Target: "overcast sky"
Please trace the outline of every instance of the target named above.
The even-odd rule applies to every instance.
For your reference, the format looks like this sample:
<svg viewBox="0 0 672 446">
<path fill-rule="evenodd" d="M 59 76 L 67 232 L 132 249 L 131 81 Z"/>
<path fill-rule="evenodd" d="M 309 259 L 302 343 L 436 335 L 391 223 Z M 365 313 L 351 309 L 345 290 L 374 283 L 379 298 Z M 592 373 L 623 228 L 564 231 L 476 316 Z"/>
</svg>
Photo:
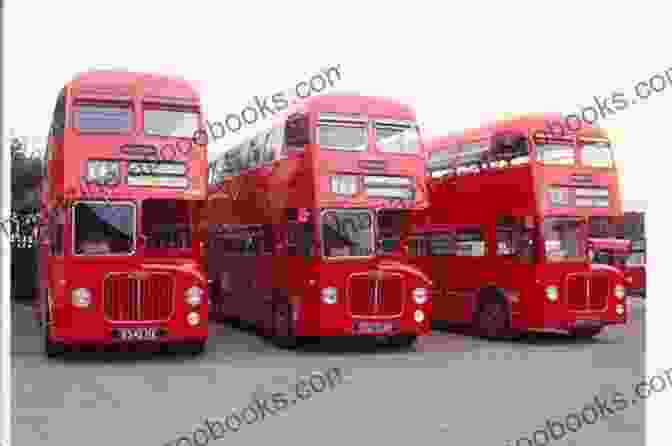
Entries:
<svg viewBox="0 0 672 446">
<path fill-rule="evenodd" d="M 467 1 L 452 8 L 450 2 L 244 2 L 150 2 L 114 0 L 102 6 L 95 2 L 9 2 L 5 18 L 5 34 L 15 40 L 5 47 L 5 130 L 33 138 L 35 143 L 43 145 L 55 99 L 60 88 L 78 71 L 111 67 L 179 75 L 194 82 L 200 90 L 208 120 L 223 120 L 228 113 L 239 113 L 256 95 L 267 96 L 287 89 L 328 67 L 340 65 L 342 78 L 333 89 L 396 97 L 415 106 L 426 135 L 438 135 L 474 126 L 507 113 L 554 111 L 570 113 L 620 89 L 631 98 L 635 83 L 672 67 L 666 48 L 669 41 L 669 18 L 652 7 L 629 8 L 615 1 L 592 7 L 593 2 L 530 3 L 513 8 L 510 2 Z M 653 136 L 668 126 L 672 87 L 600 122 L 613 133 L 617 154 L 624 167 L 624 193 L 627 204 L 643 207 L 652 184 L 646 177 L 661 142 Z M 244 132 L 224 138 L 210 148 L 212 153 L 219 152 L 270 123 L 262 120 Z"/>
</svg>

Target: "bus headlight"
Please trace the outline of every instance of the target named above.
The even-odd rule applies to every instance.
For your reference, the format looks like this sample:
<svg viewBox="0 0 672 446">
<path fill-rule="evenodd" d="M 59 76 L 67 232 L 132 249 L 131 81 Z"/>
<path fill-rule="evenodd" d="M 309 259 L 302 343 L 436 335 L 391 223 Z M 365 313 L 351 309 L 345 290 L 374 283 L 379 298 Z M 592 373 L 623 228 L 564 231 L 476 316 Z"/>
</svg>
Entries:
<svg viewBox="0 0 672 446">
<path fill-rule="evenodd" d="M 195 306 L 200 305 L 202 300 L 203 290 L 199 287 L 193 286 L 185 291 L 185 302 L 190 305 Z"/>
<path fill-rule="evenodd" d="M 321 293 L 322 301 L 326 304 L 336 304 L 337 302 L 337 289 L 334 287 L 328 287 L 323 289 L 322 289 Z"/>
<path fill-rule="evenodd" d="M 72 291 L 72 305 L 73 305 L 79 308 L 86 308 L 90 306 L 92 302 L 92 295 L 91 291 L 85 288 L 79 288 Z"/>
<path fill-rule="evenodd" d="M 428 294 L 427 289 L 423 288 L 418 288 L 414 289 L 412 294 L 415 302 L 420 305 L 426 303 L 428 299 Z"/>
<path fill-rule="evenodd" d="M 551 302 L 556 302 L 558 299 L 559 295 L 559 291 L 557 286 L 548 286 L 545 291 L 546 291 L 546 295 L 547 299 Z"/>
<path fill-rule="evenodd" d="M 614 290 L 614 294 L 617 299 L 622 300 L 624 299 L 626 295 L 626 291 L 625 287 L 621 284 L 619 284 L 615 286 Z"/>
<path fill-rule="evenodd" d="M 200 317 L 198 313 L 196 312 L 187 313 L 186 320 L 189 326 L 195 326 L 199 324 L 200 322 Z"/>
<path fill-rule="evenodd" d="M 414 314 L 414 318 L 417 323 L 421 323 L 424 321 L 425 317 L 425 315 L 423 311 L 421 310 L 416 310 Z"/>
<path fill-rule="evenodd" d="M 355 195 L 357 192 L 357 176 L 353 175 L 335 175 L 331 177 L 331 191 L 337 194 L 346 195 Z"/>
<path fill-rule="evenodd" d="M 115 184 L 119 182 L 121 177 L 120 168 L 120 161 L 102 160 L 89 160 L 87 166 L 87 181 L 99 184 Z"/>
<path fill-rule="evenodd" d="M 625 309 L 624 306 L 619 304 L 619 305 L 616 306 L 616 313 L 619 315 L 623 315 L 625 313 Z"/>
</svg>

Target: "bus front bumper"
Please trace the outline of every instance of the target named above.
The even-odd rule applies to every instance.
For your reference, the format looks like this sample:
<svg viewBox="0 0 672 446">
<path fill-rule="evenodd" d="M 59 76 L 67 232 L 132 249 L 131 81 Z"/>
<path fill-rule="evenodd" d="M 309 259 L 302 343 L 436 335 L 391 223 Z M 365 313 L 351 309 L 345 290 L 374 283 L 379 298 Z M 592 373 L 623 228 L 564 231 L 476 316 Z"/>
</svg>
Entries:
<svg viewBox="0 0 672 446">
<path fill-rule="evenodd" d="M 57 312 L 56 323 L 52 324 L 49 331 L 51 341 L 68 345 L 84 344 L 99 345 L 146 343 L 204 343 L 208 337 L 208 329 L 207 310 L 204 310 L 197 325 L 191 326 L 186 322 L 186 317 L 174 317 L 166 321 L 127 321 L 121 322 L 104 320 L 100 315 L 82 310 L 72 309 L 60 312 Z"/>
<path fill-rule="evenodd" d="M 323 312 L 316 318 L 309 317 L 304 319 L 299 318 L 295 333 L 299 336 L 316 337 L 348 337 L 353 336 L 376 337 L 409 336 L 421 336 L 431 334 L 431 312 L 429 308 L 415 308 L 411 311 L 406 311 L 398 317 L 382 317 L 350 316 L 341 312 Z"/>
<path fill-rule="evenodd" d="M 606 309 L 599 311 L 572 311 L 564 305 L 546 302 L 543 306 L 539 314 L 512 314 L 511 325 L 514 330 L 537 332 L 557 332 L 570 333 L 578 329 L 589 328 L 600 328 L 612 325 L 622 325 L 627 323 L 628 311 L 624 300 L 617 303 L 609 303 Z"/>
</svg>

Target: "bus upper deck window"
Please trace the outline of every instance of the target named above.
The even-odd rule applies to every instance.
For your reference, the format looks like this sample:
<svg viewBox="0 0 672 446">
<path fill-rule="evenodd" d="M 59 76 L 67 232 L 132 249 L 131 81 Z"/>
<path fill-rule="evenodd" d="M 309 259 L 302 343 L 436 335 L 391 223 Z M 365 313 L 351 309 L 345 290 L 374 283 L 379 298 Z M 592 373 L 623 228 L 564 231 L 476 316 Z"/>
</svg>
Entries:
<svg viewBox="0 0 672 446">
<path fill-rule="evenodd" d="M 417 124 L 410 122 L 398 122 L 376 121 L 374 127 L 375 128 L 376 142 L 381 151 L 390 153 L 413 154 L 419 154 L 420 150 L 419 137 L 419 132 Z"/>
<path fill-rule="evenodd" d="M 529 161 L 529 145 L 526 137 L 515 133 L 505 133 L 494 136 L 492 143 L 490 155 L 493 161 L 499 168 L 501 163 L 512 165 L 523 164 Z"/>
<path fill-rule="evenodd" d="M 130 104 L 85 103 L 76 104 L 75 111 L 75 127 L 82 133 L 129 133 L 133 127 L 134 114 Z"/>
<path fill-rule="evenodd" d="M 144 130 L 147 135 L 175 137 L 182 138 L 192 138 L 199 129 L 199 115 L 195 111 L 189 110 L 181 110 L 177 108 L 163 108 L 146 104 L 143 114 L 144 126 Z"/>
<path fill-rule="evenodd" d="M 353 151 L 366 151 L 368 144 L 368 126 L 367 121 L 362 118 L 353 116 L 328 113 L 320 113 L 317 134 L 318 142 L 322 148 L 334 150 Z"/>
</svg>

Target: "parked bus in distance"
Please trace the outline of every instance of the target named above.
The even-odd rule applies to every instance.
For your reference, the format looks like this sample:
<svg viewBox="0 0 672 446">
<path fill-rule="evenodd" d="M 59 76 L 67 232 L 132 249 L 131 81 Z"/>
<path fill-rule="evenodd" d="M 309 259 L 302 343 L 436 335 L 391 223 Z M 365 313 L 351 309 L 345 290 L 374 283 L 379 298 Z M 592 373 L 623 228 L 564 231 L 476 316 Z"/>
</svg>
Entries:
<svg viewBox="0 0 672 446">
<path fill-rule="evenodd" d="M 212 316 L 223 319 L 236 319 L 256 326 L 260 334 L 271 337 L 279 346 L 294 347 L 307 337 L 354 336 L 377 336 L 398 345 L 412 345 L 418 336 L 429 333 L 431 309 L 428 278 L 406 261 L 398 235 L 394 237 L 394 228 L 406 224 L 410 212 L 425 204 L 424 161 L 415 111 L 408 106 L 394 100 L 374 97 L 330 95 L 311 98 L 274 123 L 273 127 L 234 147 L 211 162 L 207 217 L 209 229 L 208 270 L 212 285 Z"/>
<path fill-rule="evenodd" d="M 633 296 L 634 295 L 642 297 L 646 297 L 646 256 L 645 239 L 633 241 L 630 256 L 626 259 L 625 272 L 629 280 L 629 290 Z"/>
<path fill-rule="evenodd" d="M 593 263 L 611 265 L 625 272 L 626 262 L 631 253 L 631 244 L 629 240 L 610 238 L 589 238 L 588 242 L 589 258 Z"/>
<path fill-rule="evenodd" d="M 505 337 L 524 331 L 559 331 L 579 337 L 595 337 L 606 325 L 626 323 L 625 280 L 622 272 L 612 266 L 591 264 L 587 249 L 588 238 L 587 219 L 594 215 L 619 217 L 622 213 L 617 174 L 608 137 L 601 129 L 584 128 L 560 138 L 546 131 L 547 123 L 560 115 L 544 114 L 504 120 L 453 136 L 434 138 L 424 145 L 428 155 L 429 207 L 416 215 L 409 242 L 411 258 L 434 280 L 438 295 L 433 300 L 434 321 L 469 325 L 486 337 Z"/>
<path fill-rule="evenodd" d="M 603 251 L 614 256 L 604 256 L 596 258 L 595 263 L 601 263 L 614 264 L 623 270 L 626 276 L 629 295 L 645 297 L 646 291 L 646 262 L 644 224 L 644 214 L 640 212 L 624 212 L 624 218 L 614 219 L 595 217 L 591 219 L 590 230 L 590 237 L 603 247 Z M 627 250 L 625 247 L 617 248 L 613 243 L 627 244 Z M 609 249 L 610 243 L 613 249 Z"/>
<path fill-rule="evenodd" d="M 121 344 L 133 349 L 141 341 L 156 345 L 177 344 L 194 353 L 203 351 L 208 335 L 207 276 L 199 260 L 204 243 L 196 234 L 194 216 L 205 203 L 207 188 L 207 151 L 199 136 L 204 130 L 199 94 L 187 81 L 166 76 L 116 71 L 89 71 L 78 75 L 62 89 L 56 101 L 44 163 L 39 240 L 39 291 L 35 303 L 35 314 L 42 323 L 46 354 L 53 355 L 75 345 L 98 345 Z"/>
</svg>

